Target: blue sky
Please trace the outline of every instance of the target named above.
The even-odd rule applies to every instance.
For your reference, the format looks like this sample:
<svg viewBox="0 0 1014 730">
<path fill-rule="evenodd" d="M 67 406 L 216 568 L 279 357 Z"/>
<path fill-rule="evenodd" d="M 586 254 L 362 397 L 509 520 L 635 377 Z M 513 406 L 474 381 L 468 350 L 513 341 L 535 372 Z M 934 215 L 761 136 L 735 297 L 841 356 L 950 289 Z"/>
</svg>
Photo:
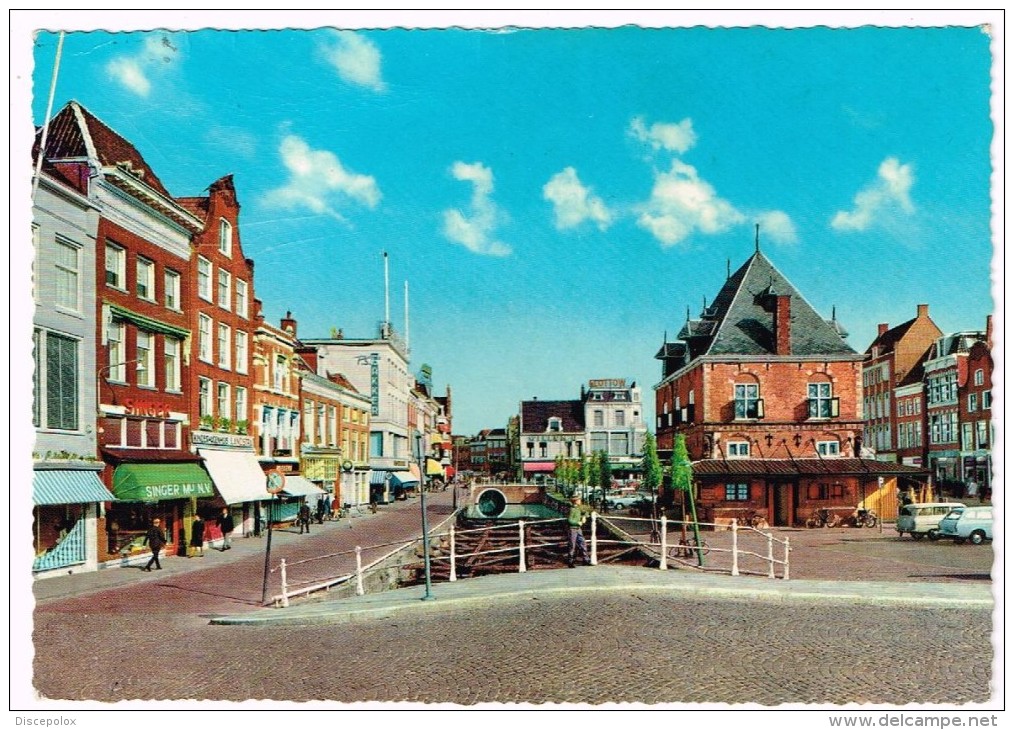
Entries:
<svg viewBox="0 0 1014 730">
<path fill-rule="evenodd" d="M 648 424 L 653 425 L 653 386 L 661 377 L 655 352 L 724 282 L 728 258 L 736 269 L 753 252 L 756 222 L 764 252 L 824 316 L 835 310 L 859 352 L 869 346 L 878 322 L 901 323 L 923 302 L 943 330 L 980 329 L 994 306 L 990 278 L 990 37 L 979 28 L 629 28 L 469 30 L 70 32 L 64 42 L 53 111 L 74 98 L 135 144 L 174 196 L 196 196 L 221 175 L 233 173 L 242 208 L 239 231 L 245 254 L 256 261 L 255 289 L 272 323 L 292 309 L 304 337 L 326 336 L 334 326 L 350 337 L 371 337 L 384 314 L 382 250 L 389 253 L 392 321 L 404 332 L 404 282 L 408 280 L 412 369 L 431 364 L 437 389 L 453 387 L 456 433 L 503 426 L 523 398 L 572 399 L 589 378 L 626 377 L 643 386 Z M 43 122 L 58 36 L 41 32 L 34 45 L 32 122 Z"/>
</svg>

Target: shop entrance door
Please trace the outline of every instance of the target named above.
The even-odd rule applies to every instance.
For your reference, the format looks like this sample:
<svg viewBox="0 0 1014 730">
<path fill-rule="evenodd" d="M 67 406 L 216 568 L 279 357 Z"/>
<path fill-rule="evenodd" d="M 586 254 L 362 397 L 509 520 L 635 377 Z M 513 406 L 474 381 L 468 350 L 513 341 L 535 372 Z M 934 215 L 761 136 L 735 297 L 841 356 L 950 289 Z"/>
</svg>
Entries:
<svg viewBox="0 0 1014 730">
<path fill-rule="evenodd" d="M 775 526 L 791 526 L 793 522 L 794 501 L 793 500 L 794 489 L 795 485 L 792 483 L 781 482 L 774 484 L 773 491 L 773 520 L 772 524 Z"/>
</svg>

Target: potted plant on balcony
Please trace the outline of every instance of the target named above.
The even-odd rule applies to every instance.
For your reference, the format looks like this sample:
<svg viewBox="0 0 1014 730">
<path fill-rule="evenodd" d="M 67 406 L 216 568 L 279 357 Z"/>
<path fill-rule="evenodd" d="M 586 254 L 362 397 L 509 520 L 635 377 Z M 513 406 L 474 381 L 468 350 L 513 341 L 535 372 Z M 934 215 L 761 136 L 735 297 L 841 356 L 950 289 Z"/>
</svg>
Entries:
<svg viewBox="0 0 1014 730">
<path fill-rule="evenodd" d="M 249 424 L 249 420 L 238 420 L 235 424 L 237 434 L 246 435 L 248 432 Z"/>
<path fill-rule="evenodd" d="M 200 430 L 213 430 L 213 420 L 212 416 L 208 415 L 204 415 L 200 417 L 199 426 Z"/>
<path fill-rule="evenodd" d="M 232 428 L 232 421 L 227 417 L 221 417 L 218 421 L 218 431 L 225 432 L 230 432 Z"/>
</svg>

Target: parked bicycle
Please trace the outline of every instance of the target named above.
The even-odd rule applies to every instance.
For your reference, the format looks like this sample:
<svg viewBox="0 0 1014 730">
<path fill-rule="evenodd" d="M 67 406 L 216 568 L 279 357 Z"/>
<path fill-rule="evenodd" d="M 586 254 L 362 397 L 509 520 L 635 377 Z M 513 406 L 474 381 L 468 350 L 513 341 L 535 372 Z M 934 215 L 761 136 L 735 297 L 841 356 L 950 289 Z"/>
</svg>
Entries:
<svg viewBox="0 0 1014 730">
<path fill-rule="evenodd" d="M 831 528 L 840 526 L 842 520 L 838 515 L 828 508 L 821 508 L 817 510 L 807 519 L 805 524 L 807 528 L 813 528 L 824 527 Z"/>
</svg>

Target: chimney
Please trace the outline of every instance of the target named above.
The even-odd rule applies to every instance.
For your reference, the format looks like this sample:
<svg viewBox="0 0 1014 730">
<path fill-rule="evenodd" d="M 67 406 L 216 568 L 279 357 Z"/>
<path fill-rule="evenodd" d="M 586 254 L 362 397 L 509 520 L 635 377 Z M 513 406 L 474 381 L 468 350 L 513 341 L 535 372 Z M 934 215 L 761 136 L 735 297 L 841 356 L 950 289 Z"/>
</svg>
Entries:
<svg viewBox="0 0 1014 730">
<path fill-rule="evenodd" d="M 889 328 L 889 323 L 878 323 L 878 338 L 884 336 L 887 332 Z"/>
<path fill-rule="evenodd" d="M 925 318 L 929 316 L 928 312 L 929 304 L 918 304 L 917 307 L 917 318 Z"/>
<path fill-rule="evenodd" d="M 791 354 L 790 302 L 791 296 L 786 294 L 776 295 L 775 311 L 774 316 L 775 324 L 775 355 L 787 355 Z"/>
<path fill-rule="evenodd" d="M 993 343 L 992 337 L 993 329 L 992 314 L 988 314 L 986 321 L 986 330 L 985 334 L 987 347 L 992 351 Z"/>
<path fill-rule="evenodd" d="M 296 336 L 297 330 L 297 322 L 292 316 L 291 311 L 287 311 L 285 317 L 281 319 L 281 329 L 293 336 Z"/>
</svg>

